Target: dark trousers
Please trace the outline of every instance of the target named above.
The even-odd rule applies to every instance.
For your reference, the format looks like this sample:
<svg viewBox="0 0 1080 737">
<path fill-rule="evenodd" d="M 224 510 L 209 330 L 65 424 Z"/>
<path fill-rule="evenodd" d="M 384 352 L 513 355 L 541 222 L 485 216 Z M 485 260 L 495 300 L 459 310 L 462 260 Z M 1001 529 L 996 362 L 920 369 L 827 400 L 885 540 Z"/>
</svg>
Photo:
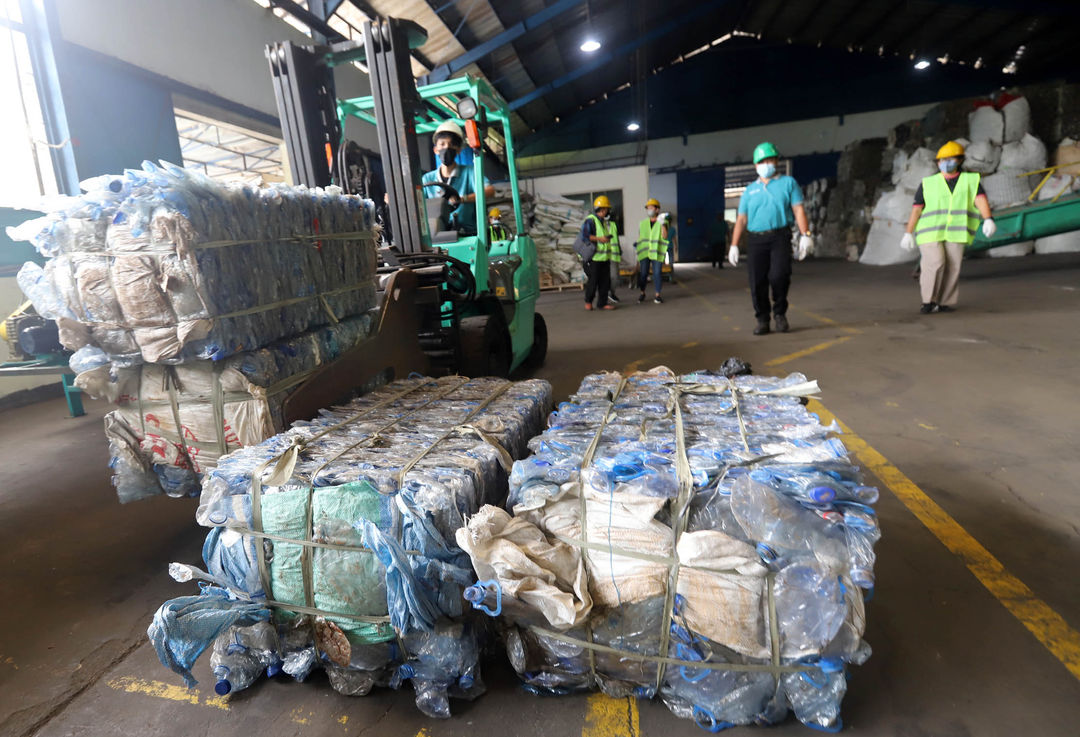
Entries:
<svg viewBox="0 0 1080 737">
<path fill-rule="evenodd" d="M 723 242 L 715 242 L 710 244 L 711 258 L 711 265 L 722 269 L 724 266 L 724 260 L 726 256 L 725 245 Z"/>
<path fill-rule="evenodd" d="M 659 260 L 643 259 L 639 262 L 639 267 L 638 282 L 640 291 L 644 293 L 648 284 L 650 271 L 651 271 L 656 295 L 661 294 L 662 274 L 662 266 L 663 262 Z"/>
<path fill-rule="evenodd" d="M 599 297 L 597 306 L 602 307 L 607 304 L 610 287 L 610 261 L 595 261 L 591 260 L 583 266 L 587 276 L 585 291 L 585 303 L 592 303 L 595 297 Z"/>
<path fill-rule="evenodd" d="M 790 284 L 792 261 L 791 234 L 787 228 L 763 233 L 748 233 L 747 244 L 750 288 L 757 321 L 769 321 L 770 311 L 776 315 L 785 315 L 788 307 L 787 297 Z M 770 310 L 769 289 L 772 293 L 772 305 Z"/>
</svg>

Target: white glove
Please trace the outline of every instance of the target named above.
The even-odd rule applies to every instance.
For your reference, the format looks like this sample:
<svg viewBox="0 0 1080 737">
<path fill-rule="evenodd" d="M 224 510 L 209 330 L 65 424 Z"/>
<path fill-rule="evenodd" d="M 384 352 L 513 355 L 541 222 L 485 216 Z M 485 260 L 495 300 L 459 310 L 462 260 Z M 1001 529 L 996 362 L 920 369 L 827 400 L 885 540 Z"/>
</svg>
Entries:
<svg viewBox="0 0 1080 737">
<path fill-rule="evenodd" d="M 992 238 L 995 234 L 997 229 L 994 221 L 991 217 L 984 220 L 982 227 L 982 233 L 987 239 Z"/>
<path fill-rule="evenodd" d="M 916 243 L 913 234 L 905 232 L 901 239 L 900 243 L 901 249 L 909 251 L 916 249 Z"/>
<path fill-rule="evenodd" d="M 797 247 L 796 258 L 799 261 L 803 261 L 808 254 L 813 252 L 814 246 L 812 237 L 804 234 L 800 236 Z"/>
<path fill-rule="evenodd" d="M 658 217 L 658 221 L 663 224 L 668 222 L 670 215 L 666 212 L 662 212 Z"/>
<path fill-rule="evenodd" d="M 739 248 L 737 245 L 733 245 L 729 248 L 728 257 L 728 262 L 734 267 L 738 265 L 739 257 Z"/>
</svg>

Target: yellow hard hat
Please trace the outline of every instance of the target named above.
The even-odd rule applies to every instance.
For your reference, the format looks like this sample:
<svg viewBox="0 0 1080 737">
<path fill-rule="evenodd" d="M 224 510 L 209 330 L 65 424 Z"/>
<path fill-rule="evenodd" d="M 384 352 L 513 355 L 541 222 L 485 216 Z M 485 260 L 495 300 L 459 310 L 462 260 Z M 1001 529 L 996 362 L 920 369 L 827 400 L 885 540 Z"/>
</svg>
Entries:
<svg viewBox="0 0 1080 737">
<path fill-rule="evenodd" d="M 963 146 L 955 141 L 949 141 L 938 150 L 936 157 L 938 160 L 946 158 L 960 157 L 964 156 L 965 150 Z"/>
<path fill-rule="evenodd" d="M 601 195 L 594 200 L 593 205 L 594 209 L 606 208 L 610 208 L 611 206 L 609 198 L 605 195 Z"/>
<path fill-rule="evenodd" d="M 650 198 L 650 199 L 646 201 L 645 206 L 646 207 L 652 206 L 658 208 L 661 206 L 658 200 L 654 198 Z"/>
<path fill-rule="evenodd" d="M 491 218 L 501 218 L 501 212 L 498 207 L 493 207 L 489 210 L 488 217 Z"/>
</svg>

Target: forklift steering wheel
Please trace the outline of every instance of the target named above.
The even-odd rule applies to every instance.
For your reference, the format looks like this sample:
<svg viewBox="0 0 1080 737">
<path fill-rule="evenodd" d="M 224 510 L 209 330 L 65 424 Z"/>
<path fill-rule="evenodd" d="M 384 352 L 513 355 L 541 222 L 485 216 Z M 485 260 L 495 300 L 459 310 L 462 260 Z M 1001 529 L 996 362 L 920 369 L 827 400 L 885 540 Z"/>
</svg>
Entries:
<svg viewBox="0 0 1080 737">
<path fill-rule="evenodd" d="M 430 186 L 437 187 L 443 190 L 442 197 L 447 200 L 456 199 L 460 202 L 462 200 L 461 196 L 453 186 L 439 182 L 425 184 L 424 186 Z"/>
</svg>

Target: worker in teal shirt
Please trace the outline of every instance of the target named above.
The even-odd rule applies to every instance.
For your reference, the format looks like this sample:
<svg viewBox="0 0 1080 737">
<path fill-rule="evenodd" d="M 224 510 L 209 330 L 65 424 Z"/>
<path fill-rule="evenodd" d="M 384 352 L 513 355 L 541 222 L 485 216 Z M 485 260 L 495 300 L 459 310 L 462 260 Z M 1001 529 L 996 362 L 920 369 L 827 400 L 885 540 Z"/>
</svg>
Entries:
<svg viewBox="0 0 1080 737">
<path fill-rule="evenodd" d="M 451 120 L 439 125 L 433 137 L 433 151 L 439 167 L 422 175 L 422 185 L 444 184 L 454 188 L 458 196 L 451 196 L 438 186 L 424 186 L 424 197 L 428 199 L 447 196 L 452 210 L 449 216 L 449 227 L 467 235 L 475 235 L 477 231 L 475 177 L 473 166 L 457 163 L 457 157 L 463 145 L 464 137 L 461 128 Z M 485 197 L 492 197 L 495 190 L 485 177 Z"/>
<path fill-rule="evenodd" d="M 786 316 L 792 264 L 791 229 L 793 221 L 798 225 L 800 236 L 797 249 L 797 260 L 802 260 L 813 248 L 801 190 L 792 177 L 777 174 L 778 153 L 773 144 L 765 142 L 755 148 L 753 158 L 758 178 L 746 188 L 739 202 L 729 258 L 732 267 L 738 264 L 739 246 L 743 233 L 748 231 L 747 246 L 751 295 L 757 323 L 753 334 L 761 336 L 770 332 L 770 310 L 778 331 L 787 333 L 789 326 Z M 770 287 L 772 294 L 771 311 L 769 296 Z"/>
</svg>

